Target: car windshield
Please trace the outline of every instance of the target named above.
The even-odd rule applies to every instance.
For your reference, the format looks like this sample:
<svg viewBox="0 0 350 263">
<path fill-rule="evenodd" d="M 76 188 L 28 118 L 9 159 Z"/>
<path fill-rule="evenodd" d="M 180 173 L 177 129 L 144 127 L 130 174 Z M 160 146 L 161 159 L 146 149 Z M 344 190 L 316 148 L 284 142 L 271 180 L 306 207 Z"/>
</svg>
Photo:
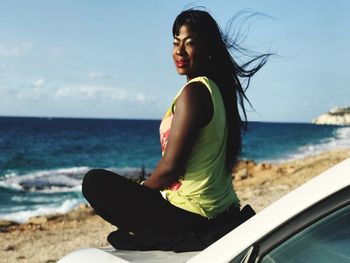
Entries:
<svg viewBox="0 0 350 263">
<path fill-rule="evenodd" d="M 261 263 L 277 263 L 281 262 L 286 263 L 300 263 L 304 262 L 313 263 L 327 263 L 331 262 L 337 263 L 350 262 L 350 204 L 311 225 L 283 243 L 264 256 Z"/>
</svg>

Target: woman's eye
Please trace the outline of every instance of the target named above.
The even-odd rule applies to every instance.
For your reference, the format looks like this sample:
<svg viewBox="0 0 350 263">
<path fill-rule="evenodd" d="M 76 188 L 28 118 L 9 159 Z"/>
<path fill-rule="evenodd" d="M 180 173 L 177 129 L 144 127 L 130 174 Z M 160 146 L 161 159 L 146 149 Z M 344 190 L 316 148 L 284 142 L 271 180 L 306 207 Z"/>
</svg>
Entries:
<svg viewBox="0 0 350 263">
<path fill-rule="evenodd" d="M 177 42 L 173 42 L 173 46 L 178 46 L 180 44 Z"/>
<path fill-rule="evenodd" d="M 184 44 L 187 46 L 194 46 L 195 45 L 194 41 L 188 41 Z"/>
</svg>

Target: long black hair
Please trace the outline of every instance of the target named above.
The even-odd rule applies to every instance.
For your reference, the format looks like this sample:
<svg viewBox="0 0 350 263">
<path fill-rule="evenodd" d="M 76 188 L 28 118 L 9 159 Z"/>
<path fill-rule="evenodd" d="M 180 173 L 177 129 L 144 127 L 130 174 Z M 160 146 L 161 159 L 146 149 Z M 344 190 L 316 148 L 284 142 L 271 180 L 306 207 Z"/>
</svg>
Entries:
<svg viewBox="0 0 350 263">
<path fill-rule="evenodd" d="M 181 27 L 185 25 L 189 27 L 203 40 L 210 55 L 210 68 L 207 76 L 215 82 L 220 90 L 224 102 L 228 127 L 227 148 L 226 163 L 230 169 L 236 162 L 241 153 L 242 145 L 242 136 L 247 128 L 247 116 L 244 102 L 245 100 L 250 104 L 245 92 L 249 85 L 251 77 L 264 65 L 271 54 L 258 54 L 250 56 L 249 60 L 240 65 L 236 62 L 230 52 L 238 52 L 244 55 L 248 54 L 247 50 L 241 48 L 237 37 L 233 38 L 230 34 L 230 29 L 225 35 L 221 30 L 217 23 L 209 13 L 203 10 L 193 9 L 188 9 L 180 13 L 176 18 L 173 25 L 172 32 L 174 37 L 178 35 Z M 241 119 L 238 107 L 238 102 L 245 119 Z"/>
</svg>

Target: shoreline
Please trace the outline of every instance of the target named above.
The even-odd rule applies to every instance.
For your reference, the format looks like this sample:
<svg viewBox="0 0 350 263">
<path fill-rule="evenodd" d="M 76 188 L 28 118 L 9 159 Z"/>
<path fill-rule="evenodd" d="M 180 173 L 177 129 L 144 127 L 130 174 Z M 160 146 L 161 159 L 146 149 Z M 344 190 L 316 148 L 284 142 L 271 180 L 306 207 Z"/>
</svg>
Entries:
<svg viewBox="0 0 350 263">
<path fill-rule="evenodd" d="M 99 218 L 88 205 L 82 205 L 64 214 L 58 214 L 34 217 L 25 223 L 20 224 L 0 219 L 0 237 L 2 241 L 0 245 L 0 258 L 5 260 L 1 262 L 55 262 L 68 253 L 77 249 L 92 247 L 99 247 L 109 245 L 106 240 L 108 233 L 115 230 L 115 227 Z M 252 161 L 240 161 L 233 171 L 233 182 L 242 206 L 249 203 L 257 212 L 320 173 L 350 156 L 350 149 L 331 151 L 302 159 L 279 163 L 256 163 Z"/>
</svg>

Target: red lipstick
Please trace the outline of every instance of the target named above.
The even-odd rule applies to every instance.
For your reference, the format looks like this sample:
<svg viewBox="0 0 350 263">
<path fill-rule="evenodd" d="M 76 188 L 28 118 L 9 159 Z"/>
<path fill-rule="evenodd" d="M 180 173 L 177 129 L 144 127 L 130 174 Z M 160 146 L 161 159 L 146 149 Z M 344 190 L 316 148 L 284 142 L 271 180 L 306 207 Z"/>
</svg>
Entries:
<svg viewBox="0 0 350 263">
<path fill-rule="evenodd" d="M 176 66 L 180 68 L 186 67 L 189 63 L 188 61 L 184 60 L 177 60 L 176 62 Z"/>
</svg>

